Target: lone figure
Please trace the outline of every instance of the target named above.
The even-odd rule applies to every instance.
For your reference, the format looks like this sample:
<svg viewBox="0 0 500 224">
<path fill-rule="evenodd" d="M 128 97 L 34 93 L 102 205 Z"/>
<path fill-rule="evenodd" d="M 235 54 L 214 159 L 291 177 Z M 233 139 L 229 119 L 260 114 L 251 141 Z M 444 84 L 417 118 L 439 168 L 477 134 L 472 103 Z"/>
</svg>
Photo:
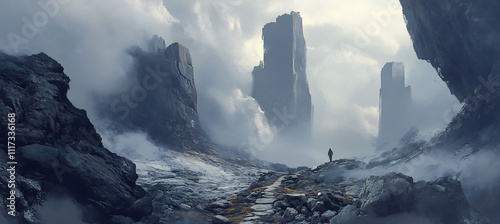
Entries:
<svg viewBox="0 0 500 224">
<path fill-rule="evenodd" d="M 332 162 L 332 160 L 333 152 L 331 148 L 330 148 L 328 152 L 328 154 L 330 162 Z"/>
</svg>

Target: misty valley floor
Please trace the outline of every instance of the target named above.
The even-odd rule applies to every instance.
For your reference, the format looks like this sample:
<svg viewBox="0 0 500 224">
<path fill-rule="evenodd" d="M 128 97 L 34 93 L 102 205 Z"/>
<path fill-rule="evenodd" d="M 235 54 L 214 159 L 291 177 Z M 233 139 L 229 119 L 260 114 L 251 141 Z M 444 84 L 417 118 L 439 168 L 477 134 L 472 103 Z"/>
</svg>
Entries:
<svg viewBox="0 0 500 224">
<path fill-rule="evenodd" d="M 143 159 L 135 159 L 139 176 L 138 183 L 150 193 L 153 201 L 153 216 L 158 217 L 160 223 L 316 223 L 489 223 L 476 212 L 471 209 L 462 191 L 460 182 L 444 177 L 431 182 L 419 181 L 414 183 L 411 177 L 393 172 L 376 176 L 370 176 L 370 171 L 365 170 L 366 163 L 354 160 L 341 159 L 315 167 L 301 167 L 282 172 L 236 165 L 203 154 L 193 153 L 165 152 L 161 161 L 151 161 Z"/>
</svg>

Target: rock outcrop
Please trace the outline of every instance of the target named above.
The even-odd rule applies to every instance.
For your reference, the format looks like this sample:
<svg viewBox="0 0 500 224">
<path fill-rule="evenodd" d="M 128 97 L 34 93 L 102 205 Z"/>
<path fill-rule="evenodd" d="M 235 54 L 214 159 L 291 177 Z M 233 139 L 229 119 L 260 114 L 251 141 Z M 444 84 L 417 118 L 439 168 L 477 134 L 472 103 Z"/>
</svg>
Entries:
<svg viewBox="0 0 500 224">
<path fill-rule="evenodd" d="M 482 152 L 492 150 L 492 157 L 498 155 L 498 146 L 500 142 L 500 119 L 498 115 L 500 111 L 500 25 L 498 27 L 500 2 L 492 0 L 479 1 L 465 0 L 423 1 L 411 0 L 400 0 L 407 23 L 407 29 L 413 41 L 413 45 L 418 57 L 431 63 L 450 90 L 464 106 L 460 112 L 455 116 L 445 131 L 436 136 L 429 144 L 422 144 L 418 148 L 413 146 L 403 147 L 402 152 L 394 152 L 390 159 L 385 162 L 407 161 L 418 156 L 423 152 L 435 149 L 441 151 L 445 150 L 466 157 L 470 157 L 478 151 Z M 499 192 L 495 190 L 488 191 L 484 189 L 496 189 L 500 184 L 497 178 L 489 181 L 491 186 L 477 186 L 481 193 L 476 193 L 469 199 L 473 206 L 489 217 L 492 222 L 496 223 L 500 221 L 500 216 L 497 212 L 500 203 L 488 199 L 499 197 Z"/>
<path fill-rule="evenodd" d="M 278 17 L 275 22 L 266 24 L 263 29 L 264 51 L 264 61 L 254 68 L 253 73 L 253 80 L 252 95 L 258 102 L 265 114 L 269 123 L 285 134 L 291 134 L 297 140 L 307 143 L 311 135 L 312 111 L 311 97 L 309 90 L 306 73 L 306 43 L 303 35 L 302 20 L 299 13 L 295 12 L 289 14 L 285 14 Z"/>
<path fill-rule="evenodd" d="M 379 118 L 379 126 L 377 146 L 377 150 L 390 149 L 398 145 L 400 139 L 410 130 L 411 90 L 411 86 L 405 86 L 404 64 L 400 62 L 389 62 L 384 65 L 381 72 L 380 102 L 379 109 L 380 113 Z"/>
<path fill-rule="evenodd" d="M 459 147 L 468 144 L 474 147 L 481 147 L 487 144 L 499 144 L 499 137 L 500 120 L 497 115 L 500 110 L 500 99 L 499 95 L 500 75 L 500 29 L 497 24 L 500 18 L 497 12 L 500 8 L 500 3 L 493 0 L 482 1 L 464 0 L 451 0 L 426 2 L 411 0 L 400 0 L 407 23 L 407 28 L 413 41 L 414 48 L 418 57 L 431 63 L 436 69 L 439 75 L 459 101 L 465 103 L 465 107 L 450 125 L 447 131 L 439 138 L 439 144 L 443 147 L 453 143 L 453 147 Z"/>
<path fill-rule="evenodd" d="M 499 65 L 500 53 L 500 29 L 497 24 L 500 19 L 500 15 L 496 12 L 500 9 L 500 2 L 493 0 L 488 0 L 479 2 L 471 0 L 452 0 L 423 2 L 415 0 L 400 0 L 407 23 L 407 27 L 413 42 L 414 48 L 419 58 L 429 61 L 438 71 L 439 75 L 448 86 L 453 94 L 462 102 L 466 101 L 468 97 L 475 97 L 479 94 L 486 93 L 491 86 L 487 85 L 482 81 L 496 80 L 499 74 L 495 67 Z"/>
<path fill-rule="evenodd" d="M 47 199 L 47 195 L 67 192 L 68 196 L 75 199 L 83 208 L 87 221 L 108 223 L 112 216 L 122 216 L 137 221 L 150 212 L 151 207 L 145 198 L 146 192 L 135 183 L 137 176 L 134 164 L 129 160 L 116 155 L 103 147 L 100 137 L 89 120 L 85 111 L 74 107 L 66 97 L 70 79 L 63 71 L 63 67 L 44 53 L 30 56 L 14 57 L 0 52 L 0 136 L 5 139 L 0 142 L 0 147 L 5 150 L 0 155 L 0 193 L 3 199 L 9 197 L 10 190 L 15 190 L 15 214 L 10 223 L 40 223 L 36 207 L 43 206 Z M 8 120 L 9 112 L 15 115 L 15 134 L 8 134 L 8 124 L 14 120 Z M 10 141 L 15 144 L 15 154 L 7 154 L 7 136 L 15 136 Z M 9 180 L 10 174 L 6 169 L 15 166 L 15 187 L 11 188 Z M 7 200 L 1 200 L 2 213 L 7 212 Z M 6 163 L 16 161 L 16 166 Z"/>
<path fill-rule="evenodd" d="M 101 106 L 104 116 L 113 121 L 111 127 L 119 131 L 142 131 L 148 134 L 153 141 L 161 145 L 177 150 L 187 150 L 205 151 L 203 143 L 207 138 L 200 125 L 197 109 L 197 94 L 194 79 L 194 75 L 191 57 L 188 49 L 177 42 L 166 47 L 164 39 L 155 35 L 150 42 L 148 52 L 139 48 L 134 48 L 129 51 L 134 60 L 134 69 L 128 80 L 129 91 L 111 97 L 107 106 Z"/>
<path fill-rule="evenodd" d="M 446 178 L 442 178 L 432 182 L 427 182 L 421 181 L 414 183 L 412 178 L 401 174 L 393 173 L 389 173 L 383 176 L 373 176 L 368 178 L 365 182 L 359 197 L 360 203 L 344 207 L 340 213 L 332 219 L 330 223 L 334 224 L 339 223 L 439 223 L 448 224 L 488 223 L 488 221 L 472 210 L 464 195 L 460 182 Z"/>
</svg>

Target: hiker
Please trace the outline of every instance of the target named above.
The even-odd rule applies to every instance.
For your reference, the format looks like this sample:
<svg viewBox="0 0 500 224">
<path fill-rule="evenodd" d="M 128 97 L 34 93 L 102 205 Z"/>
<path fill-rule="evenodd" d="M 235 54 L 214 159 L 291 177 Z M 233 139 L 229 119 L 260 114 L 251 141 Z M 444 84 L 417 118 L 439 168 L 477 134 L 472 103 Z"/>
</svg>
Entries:
<svg viewBox="0 0 500 224">
<path fill-rule="evenodd" d="M 330 162 L 332 162 L 333 150 L 332 152 L 331 147 L 328 152 L 328 154 Z"/>
</svg>

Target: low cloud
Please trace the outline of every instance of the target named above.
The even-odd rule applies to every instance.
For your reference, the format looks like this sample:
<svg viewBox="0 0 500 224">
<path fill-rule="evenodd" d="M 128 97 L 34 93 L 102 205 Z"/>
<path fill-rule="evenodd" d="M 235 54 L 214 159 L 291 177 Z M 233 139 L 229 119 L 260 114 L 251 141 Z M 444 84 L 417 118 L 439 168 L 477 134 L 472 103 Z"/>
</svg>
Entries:
<svg viewBox="0 0 500 224">
<path fill-rule="evenodd" d="M 132 59 L 125 51 L 132 46 L 145 47 L 148 40 L 155 34 L 163 37 L 167 43 L 179 42 L 190 49 L 198 92 L 198 106 L 201 125 L 216 142 L 223 145 L 233 145 L 244 144 L 249 138 L 258 139 L 265 133 L 269 132 L 265 120 L 254 120 L 259 113 L 255 104 L 250 102 L 252 79 L 251 71 L 263 57 L 262 27 L 267 23 L 274 21 L 277 16 L 294 10 L 300 12 L 304 22 L 304 34 L 308 48 L 308 59 L 307 72 L 312 99 L 315 109 L 312 147 L 295 149 L 293 145 L 284 145 L 272 149 L 276 155 L 285 154 L 291 150 L 303 150 L 307 157 L 294 156 L 279 161 L 291 164 L 316 165 L 324 160 L 324 152 L 334 146 L 336 159 L 372 154 L 378 121 L 376 112 L 380 85 L 380 70 L 387 61 L 403 61 L 407 69 L 407 84 L 412 85 L 413 97 L 423 103 L 419 119 L 426 129 L 434 129 L 448 105 L 453 105 L 454 99 L 432 68 L 416 58 L 401 12 L 391 7 L 398 0 L 339 2 L 326 3 L 320 0 L 304 2 L 283 0 L 267 1 L 216 0 L 212 1 L 136 0 L 119 1 L 75 0 L 62 1 L 48 0 L 40 2 L 56 2 L 60 7 L 51 16 L 35 1 L 22 0 L 1 2 L 0 7 L 5 10 L 0 17 L 0 48 L 8 53 L 17 53 L 7 37 L 10 31 L 22 36 L 22 30 L 26 23 L 24 17 L 33 24 L 33 17 L 44 11 L 48 16 L 47 23 L 40 25 L 34 35 L 18 46 L 19 54 L 31 54 L 43 51 L 61 63 L 72 80 L 68 98 L 78 107 L 86 109 L 94 123 L 99 120 L 93 111 L 95 96 L 104 96 L 123 88 L 121 81 L 131 71 Z M 238 99 L 239 110 L 233 111 L 224 102 Z M 362 46 L 358 44 L 360 32 L 370 38 Z M 347 44 L 355 47 L 353 52 L 347 52 L 342 48 Z M 270 160 L 276 159 L 262 154 L 262 158 Z M 437 91 L 427 91 L 431 85 Z"/>
</svg>

